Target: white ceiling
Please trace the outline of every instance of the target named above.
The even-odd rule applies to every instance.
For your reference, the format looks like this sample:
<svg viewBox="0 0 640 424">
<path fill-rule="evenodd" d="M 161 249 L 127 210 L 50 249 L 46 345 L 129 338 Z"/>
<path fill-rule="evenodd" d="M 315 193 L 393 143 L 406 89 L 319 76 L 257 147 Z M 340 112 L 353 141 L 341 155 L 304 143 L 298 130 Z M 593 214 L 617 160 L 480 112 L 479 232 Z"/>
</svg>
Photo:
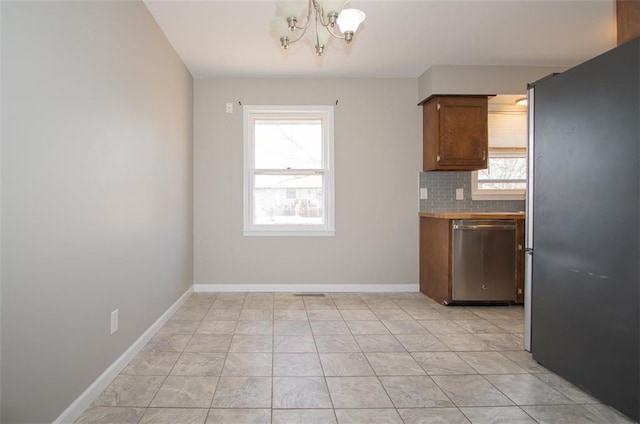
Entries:
<svg viewBox="0 0 640 424">
<path fill-rule="evenodd" d="M 313 42 L 293 44 L 287 52 L 281 49 L 278 41 L 281 34 L 273 30 L 277 11 L 275 0 L 250 1 L 246 0 L 221 1 L 215 0 L 143 0 L 175 49 L 195 78 L 218 77 L 293 77 L 316 78 L 349 77 L 399 77 L 416 78 L 432 65 L 512 65 L 573 66 L 615 46 L 615 0 L 386 0 L 352 0 L 350 5 L 364 11 L 367 16 L 349 47 L 342 40 L 330 39 L 322 58 L 314 56 Z"/>
</svg>

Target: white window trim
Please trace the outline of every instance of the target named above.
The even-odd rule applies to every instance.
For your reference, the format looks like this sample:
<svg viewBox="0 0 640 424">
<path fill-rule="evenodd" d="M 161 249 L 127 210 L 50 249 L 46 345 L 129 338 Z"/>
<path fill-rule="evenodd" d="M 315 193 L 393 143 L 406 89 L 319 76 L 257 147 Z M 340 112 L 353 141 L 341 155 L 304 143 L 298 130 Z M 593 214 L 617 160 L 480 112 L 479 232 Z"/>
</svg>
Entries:
<svg viewBox="0 0 640 424">
<path fill-rule="evenodd" d="M 472 194 L 472 200 L 526 200 L 526 189 L 484 189 L 482 190 L 478 189 L 478 171 L 472 171 L 471 175 L 472 181 L 471 180 Z M 504 155 L 504 150 L 508 150 L 506 149 L 503 148 L 494 150 L 502 150 Z M 491 157 L 491 147 L 489 154 Z"/>
<path fill-rule="evenodd" d="M 334 207 L 335 203 L 334 170 L 334 106 L 305 106 L 243 105 L 243 235 L 248 236 L 335 236 L 335 214 Z M 253 130 L 252 119 L 254 115 L 269 115 L 267 114 L 279 115 L 318 116 L 322 116 L 323 122 L 323 149 L 324 179 L 323 183 L 324 195 L 324 224 L 320 225 L 258 225 L 252 223 L 253 209 L 252 195 L 254 179 L 252 175 L 254 160 Z"/>
</svg>

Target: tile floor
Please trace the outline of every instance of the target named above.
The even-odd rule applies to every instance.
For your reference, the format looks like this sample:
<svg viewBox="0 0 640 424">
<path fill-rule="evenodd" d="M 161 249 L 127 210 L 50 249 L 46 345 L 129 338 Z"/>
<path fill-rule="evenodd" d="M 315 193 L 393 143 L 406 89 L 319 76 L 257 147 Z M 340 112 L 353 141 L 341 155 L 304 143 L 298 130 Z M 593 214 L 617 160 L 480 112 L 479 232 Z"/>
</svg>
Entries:
<svg viewBox="0 0 640 424">
<path fill-rule="evenodd" d="M 196 293 L 191 296 L 173 317 L 75 423 L 214 424 L 406 423 L 478 424 L 501 423 L 515 424 L 536 423 L 628 423 L 632 422 L 534 362 L 522 346 L 523 307 L 445 307 L 418 293 L 352 293 L 328 294 L 324 297 L 303 297 L 280 293 Z"/>
</svg>

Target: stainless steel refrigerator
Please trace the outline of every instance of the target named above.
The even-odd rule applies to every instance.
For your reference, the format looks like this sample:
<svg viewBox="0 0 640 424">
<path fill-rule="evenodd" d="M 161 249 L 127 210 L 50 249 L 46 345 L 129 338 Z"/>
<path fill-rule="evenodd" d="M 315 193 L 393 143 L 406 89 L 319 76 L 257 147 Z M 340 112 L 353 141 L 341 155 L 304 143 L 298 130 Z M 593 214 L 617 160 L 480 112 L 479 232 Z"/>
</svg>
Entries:
<svg viewBox="0 0 640 424">
<path fill-rule="evenodd" d="M 640 39 L 636 39 L 562 73 L 550 76 L 530 85 L 529 93 L 530 123 L 530 168 L 528 212 L 525 346 L 539 363 L 635 420 L 640 420 L 640 180 Z"/>
</svg>

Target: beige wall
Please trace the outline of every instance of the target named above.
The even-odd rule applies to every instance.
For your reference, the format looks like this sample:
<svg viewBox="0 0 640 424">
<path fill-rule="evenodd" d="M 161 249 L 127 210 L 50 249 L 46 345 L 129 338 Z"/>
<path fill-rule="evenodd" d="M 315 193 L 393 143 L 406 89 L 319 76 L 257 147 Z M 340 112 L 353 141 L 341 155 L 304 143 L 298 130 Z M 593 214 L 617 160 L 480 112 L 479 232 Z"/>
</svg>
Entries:
<svg viewBox="0 0 640 424">
<path fill-rule="evenodd" d="M 2 2 L 2 9 L 2 285 L 2 423 L 51 423 L 116 359 L 191 286 L 192 280 L 192 134 L 193 80 L 142 2 Z M 110 311 L 119 308 L 120 331 L 109 336 Z"/>
<path fill-rule="evenodd" d="M 567 68 L 542 66 L 473 66 L 451 65 L 434 65 L 424 72 L 419 79 L 419 97 L 421 101 L 434 94 L 522 94 L 526 93 L 528 83 L 534 82 L 552 73 L 563 71 Z"/>
<path fill-rule="evenodd" d="M 194 210 L 195 284 L 417 284 L 417 246 L 418 176 L 421 154 L 420 124 L 421 114 L 417 102 L 417 79 L 264 80 L 246 79 L 208 79 L 195 81 Z M 335 237 L 246 237 L 242 235 L 242 172 L 243 122 L 238 100 L 247 105 L 294 104 L 334 105 L 337 99 L 339 103 L 335 109 L 336 233 Z M 225 114 L 225 102 L 234 102 L 234 114 Z"/>
</svg>

